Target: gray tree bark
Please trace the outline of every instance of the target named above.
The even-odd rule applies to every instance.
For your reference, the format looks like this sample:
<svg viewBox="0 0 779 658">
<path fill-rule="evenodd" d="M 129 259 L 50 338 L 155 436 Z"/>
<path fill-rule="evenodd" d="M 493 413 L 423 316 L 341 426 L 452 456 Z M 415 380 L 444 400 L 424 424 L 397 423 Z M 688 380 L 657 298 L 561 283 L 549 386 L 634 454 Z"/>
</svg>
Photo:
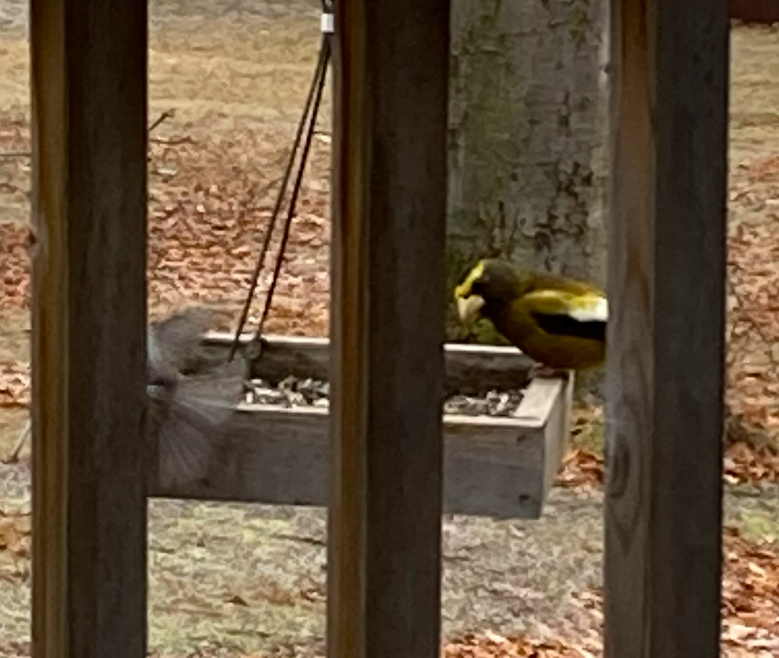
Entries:
<svg viewBox="0 0 779 658">
<path fill-rule="evenodd" d="M 453 0 L 450 92 L 448 262 L 450 284 L 454 285 L 467 267 L 483 256 L 502 256 L 528 268 L 558 272 L 604 284 L 606 261 L 605 203 L 607 164 L 607 0 Z M 460 331 L 455 323 L 449 325 L 451 339 Z"/>
</svg>

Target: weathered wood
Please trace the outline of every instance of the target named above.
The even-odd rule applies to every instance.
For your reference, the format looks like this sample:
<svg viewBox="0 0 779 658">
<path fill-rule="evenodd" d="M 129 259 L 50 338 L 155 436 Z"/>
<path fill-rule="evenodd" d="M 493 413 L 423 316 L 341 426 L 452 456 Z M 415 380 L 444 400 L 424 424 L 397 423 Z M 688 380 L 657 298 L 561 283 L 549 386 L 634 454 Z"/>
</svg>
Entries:
<svg viewBox="0 0 779 658">
<path fill-rule="evenodd" d="M 141 427 L 144 402 L 146 303 L 146 106 L 147 18 L 145 3 L 126 0 L 33 0 L 31 8 L 33 187 L 33 219 L 37 237 L 33 261 L 33 553 L 32 634 L 33 652 L 37 658 L 138 658 L 145 655 L 146 619 L 146 486 L 142 455 Z"/>
<path fill-rule="evenodd" d="M 571 433 L 572 413 L 572 406 L 574 391 L 574 376 L 572 372 L 566 381 L 561 382 L 562 388 L 554 389 L 554 380 L 538 380 L 532 383 L 538 386 L 546 387 L 545 393 L 548 398 L 553 391 L 557 399 L 554 405 L 549 408 L 549 413 L 546 418 L 543 467 L 544 471 L 542 480 L 541 497 L 535 510 L 536 516 L 528 518 L 540 518 L 549 492 L 554 483 L 562 461 Z"/>
<path fill-rule="evenodd" d="M 440 652 L 440 598 L 442 479 L 442 417 L 444 313 L 445 291 L 446 148 L 449 0 L 358 0 L 336 4 L 335 100 L 331 325 L 332 349 L 332 460 L 330 490 L 328 559 L 328 655 L 332 658 L 432 658 Z"/>
<path fill-rule="evenodd" d="M 612 59 L 614 78 L 612 105 L 613 155 L 609 280 L 610 310 L 607 386 L 608 449 L 605 574 L 605 655 L 609 658 L 709 658 L 719 655 L 721 554 L 721 466 L 724 347 L 728 50 L 728 10 L 726 0 L 612 1 Z"/>
<path fill-rule="evenodd" d="M 568 419 L 571 385 L 561 379 L 539 379 L 531 382 L 514 418 L 497 418 L 444 415 L 444 510 L 449 513 L 535 519 L 540 518 L 546 497 L 556 475 L 569 434 Z M 150 471 L 149 496 L 249 502 L 273 504 L 326 506 L 329 458 L 329 413 L 323 408 L 283 408 L 268 405 L 242 404 L 236 411 L 227 434 L 230 439 L 214 441 L 217 448 L 207 482 L 190 482 L 174 487 L 164 487 Z M 176 475 L 172 481 L 185 482 L 183 475 Z"/>
<path fill-rule="evenodd" d="M 776 0 L 728 0 L 729 13 L 730 17 L 747 23 L 770 24 L 779 22 L 779 2 Z"/>
<path fill-rule="evenodd" d="M 449 343 L 445 345 L 445 389 L 447 393 L 479 394 L 493 389 L 506 390 L 521 388 L 527 383 L 533 360 L 514 348 Z M 291 375 L 298 378 L 329 379 L 330 369 L 330 344 L 328 338 L 317 338 L 282 336 L 264 336 L 268 346 L 260 359 L 252 365 L 252 375 L 274 384 Z M 224 362 L 234 338 L 232 334 L 221 332 L 210 332 L 204 336 L 204 351 L 216 362 Z M 246 345 L 252 337 L 247 335 L 241 339 L 241 345 Z"/>
</svg>

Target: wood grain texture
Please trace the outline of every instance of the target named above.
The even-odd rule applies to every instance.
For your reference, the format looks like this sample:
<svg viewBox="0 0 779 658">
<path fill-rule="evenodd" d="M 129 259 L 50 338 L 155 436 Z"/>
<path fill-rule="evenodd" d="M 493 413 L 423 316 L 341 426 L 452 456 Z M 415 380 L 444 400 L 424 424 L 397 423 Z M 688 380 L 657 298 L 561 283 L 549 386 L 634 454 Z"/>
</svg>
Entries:
<svg viewBox="0 0 779 658">
<path fill-rule="evenodd" d="M 724 350 L 728 45 L 728 8 L 725 0 L 643 0 L 612 1 L 612 62 L 614 69 L 612 105 L 613 159 L 609 281 L 610 313 L 607 375 L 608 461 L 605 573 L 605 654 L 607 658 L 709 658 L 719 655 L 721 552 L 721 465 Z"/>
<path fill-rule="evenodd" d="M 37 658 L 140 658 L 145 655 L 146 621 L 146 510 L 141 431 L 145 391 L 146 129 L 147 6 L 126 0 L 33 0 L 31 7 L 33 186 L 33 220 L 38 240 L 33 256 L 33 612 L 32 631 L 33 651 Z"/>
<path fill-rule="evenodd" d="M 444 346 L 445 376 L 445 393 L 479 394 L 492 390 L 508 390 L 520 388 L 526 385 L 533 360 L 514 348 L 449 343 Z M 330 375 L 330 343 L 328 338 L 318 338 L 268 335 L 263 337 L 267 342 L 267 348 L 260 359 L 252 365 L 252 375 L 274 384 L 291 375 L 301 379 L 308 378 L 328 380 Z M 221 332 L 210 332 L 204 336 L 204 351 L 217 362 L 224 361 L 234 338 L 232 334 Z M 246 345 L 252 336 L 247 334 L 240 344 Z"/>
<path fill-rule="evenodd" d="M 547 395 L 554 393 L 555 403 L 550 409 L 544 425 L 544 443 L 543 476 L 541 480 L 540 499 L 536 508 L 536 516 L 530 518 L 540 518 L 543 513 L 543 508 L 550 490 L 553 486 L 571 436 L 572 416 L 572 407 L 575 385 L 575 374 L 571 372 L 567 380 L 558 380 L 558 387 L 554 388 L 554 380 L 537 380 L 532 383 L 545 385 Z"/>
<path fill-rule="evenodd" d="M 568 417 L 572 385 L 560 379 L 544 379 L 531 382 L 514 418 L 491 418 L 444 415 L 444 512 L 451 513 L 501 517 L 536 519 L 541 516 L 546 497 L 559 467 L 569 434 Z M 207 482 L 187 482 L 182 474 L 172 479 L 183 484 L 167 488 L 149 473 L 149 495 L 170 498 L 254 502 L 270 504 L 326 506 L 328 502 L 328 480 L 330 419 L 326 409 L 314 408 L 287 409 L 272 406 L 243 404 L 235 413 L 226 432 L 230 439 L 218 443 Z"/>
<path fill-rule="evenodd" d="M 335 88 L 331 335 L 333 343 L 331 414 L 333 444 L 328 555 L 328 655 L 332 658 L 432 658 L 440 652 L 440 596 L 442 481 L 442 421 L 444 306 L 447 296 L 444 281 L 449 30 L 449 0 L 358 0 L 336 4 Z"/>
</svg>

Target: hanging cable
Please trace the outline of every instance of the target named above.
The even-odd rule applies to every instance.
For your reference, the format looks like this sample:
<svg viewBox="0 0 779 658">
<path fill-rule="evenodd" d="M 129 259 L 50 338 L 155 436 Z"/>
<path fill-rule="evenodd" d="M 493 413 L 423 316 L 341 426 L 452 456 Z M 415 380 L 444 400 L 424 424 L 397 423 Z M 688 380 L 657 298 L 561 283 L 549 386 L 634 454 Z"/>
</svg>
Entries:
<svg viewBox="0 0 779 658">
<path fill-rule="evenodd" d="M 330 56 L 330 35 L 332 31 L 332 12 L 324 9 L 321 22 L 322 40 L 315 72 L 310 86 L 302 115 L 297 127 L 297 131 L 270 219 L 252 277 L 248 294 L 244 304 L 231 348 L 228 361 L 232 362 L 237 351 L 263 267 L 269 246 L 287 189 L 306 123 L 310 123 L 307 138 L 301 159 L 295 187 L 288 209 L 288 215 L 283 237 L 280 254 L 266 301 L 265 307 L 256 337 L 259 337 L 266 317 L 280 268 L 279 260 L 283 258 L 283 251 L 286 247 L 291 221 L 308 153 L 320 103 Z M 323 2 L 323 6 L 329 6 L 328 2 Z"/>
<path fill-rule="evenodd" d="M 326 78 L 326 68 L 319 81 L 311 119 L 302 153 L 300 165 L 290 201 L 281 242 L 279 249 L 271 282 L 266 298 L 262 316 L 255 335 L 255 340 L 260 339 L 266 321 L 284 258 L 287 243 L 289 238 L 292 221 L 298 196 L 301 188 L 305 167 L 315 131 L 317 114 L 320 106 Z M 326 51 L 325 60 L 329 59 L 330 51 L 330 44 L 326 39 L 322 48 Z"/>
</svg>

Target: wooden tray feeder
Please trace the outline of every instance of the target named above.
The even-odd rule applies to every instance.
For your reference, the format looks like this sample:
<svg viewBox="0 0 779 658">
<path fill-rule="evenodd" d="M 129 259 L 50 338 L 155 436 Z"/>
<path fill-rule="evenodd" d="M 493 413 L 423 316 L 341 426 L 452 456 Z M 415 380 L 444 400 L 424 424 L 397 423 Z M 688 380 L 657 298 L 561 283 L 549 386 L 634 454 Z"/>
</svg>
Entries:
<svg viewBox="0 0 779 658">
<path fill-rule="evenodd" d="M 491 390 L 523 390 L 523 399 L 510 417 L 444 414 L 444 508 L 447 513 L 538 519 L 554 479 L 569 436 L 572 379 L 527 379 L 532 360 L 513 348 L 447 344 L 445 350 L 446 394 L 479 395 Z M 170 491 L 153 484 L 151 496 L 318 506 L 327 505 L 329 458 L 329 409 L 314 406 L 288 407 L 272 404 L 241 403 L 237 406 L 226 441 L 216 459 L 208 484 L 181 485 Z M 253 365 L 253 376 L 275 385 L 286 378 L 328 380 L 329 363 L 329 339 L 286 337 L 267 337 L 268 345 L 261 359 Z M 230 334 L 212 333 L 203 338 L 206 349 L 216 357 L 226 355 L 233 339 Z"/>
</svg>

